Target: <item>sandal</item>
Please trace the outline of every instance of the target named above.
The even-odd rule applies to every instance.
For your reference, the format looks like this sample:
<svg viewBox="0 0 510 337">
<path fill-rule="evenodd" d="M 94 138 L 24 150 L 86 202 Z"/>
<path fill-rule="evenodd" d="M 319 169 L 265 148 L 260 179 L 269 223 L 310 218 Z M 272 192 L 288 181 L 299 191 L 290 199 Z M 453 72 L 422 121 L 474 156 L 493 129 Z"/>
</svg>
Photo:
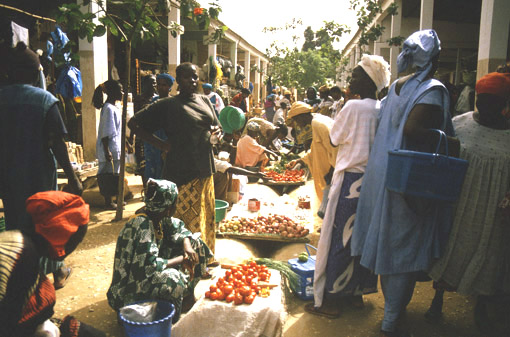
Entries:
<svg viewBox="0 0 510 337">
<path fill-rule="evenodd" d="M 56 290 L 63 288 L 66 284 L 68 280 L 72 273 L 72 268 L 70 267 L 65 267 L 60 270 L 64 270 L 65 276 L 60 278 L 56 277 L 53 284 L 55 289 Z"/>
<path fill-rule="evenodd" d="M 311 314 L 312 314 L 325 317 L 329 319 L 336 319 L 340 317 L 340 313 L 330 313 L 323 311 L 322 311 L 320 307 L 315 307 L 313 302 L 311 303 L 309 303 L 304 306 L 305 311 Z"/>
</svg>

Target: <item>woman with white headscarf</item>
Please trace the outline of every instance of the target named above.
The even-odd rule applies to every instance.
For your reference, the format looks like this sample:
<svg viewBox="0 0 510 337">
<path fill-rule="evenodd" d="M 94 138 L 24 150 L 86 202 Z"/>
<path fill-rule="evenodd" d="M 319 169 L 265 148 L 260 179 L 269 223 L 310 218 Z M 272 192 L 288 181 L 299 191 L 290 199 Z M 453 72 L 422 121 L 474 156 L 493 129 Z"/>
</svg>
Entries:
<svg viewBox="0 0 510 337">
<path fill-rule="evenodd" d="M 381 276 L 381 285 L 385 300 L 385 309 L 381 332 L 381 336 L 403 336 L 401 328 L 397 326 L 398 319 L 405 310 L 412 296 L 416 280 L 420 273 L 428 269 L 432 261 L 440 256 L 442 247 L 447 239 L 451 221 L 451 205 L 442 202 L 408 197 L 386 190 L 385 183 L 389 150 L 402 149 L 426 152 L 434 152 L 440 134 L 429 129 L 442 129 L 448 136 L 448 146 L 451 155 L 459 152 L 459 141 L 451 137 L 454 135 L 449 109 L 449 96 L 445 87 L 438 81 L 432 78 L 437 68 L 440 48 L 440 42 L 434 30 L 424 30 L 413 33 L 404 43 L 403 49 L 397 60 L 398 70 L 402 72 L 413 66 L 417 72 L 399 79 L 392 84 L 386 98 L 382 101 L 378 128 L 365 172 L 353 230 L 351 248 L 353 256 L 361 256 L 360 264 Z"/>
<path fill-rule="evenodd" d="M 389 65 L 381 56 L 364 55 L 353 71 L 349 87 L 352 93 L 359 95 L 360 99 L 350 99 L 336 116 L 329 135 L 331 144 L 338 148 L 327 208 L 322 226 L 317 255 L 314 277 L 314 303 L 309 303 L 304 307 L 307 312 L 333 318 L 340 315 L 339 298 L 347 299 L 354 306 L 363 306 L 362 294 L 377 292 L 377 276 L 359 264 L 359 258 L 351 256 L 351 243 L 352 223 L 355 217 L 361 183 L 376 131 L 380 104 L 375 94 L 388 85 L 390 78 Z"/>
</svg>

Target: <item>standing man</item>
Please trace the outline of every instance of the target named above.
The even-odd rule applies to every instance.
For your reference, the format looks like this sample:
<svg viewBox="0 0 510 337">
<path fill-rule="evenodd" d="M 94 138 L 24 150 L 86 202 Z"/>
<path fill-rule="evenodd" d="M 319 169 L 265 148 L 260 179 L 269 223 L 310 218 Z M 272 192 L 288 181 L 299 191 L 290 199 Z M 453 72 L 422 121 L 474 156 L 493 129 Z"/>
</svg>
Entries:
<svg viewBox="0 0 510 337">
<path fill-rule="evenodd" d="M 57 190 L 57 168 L 55 159 L 63 169 L 68 179 L 67 191 L 81 196 L 83 188 L 70 163 L 64 137 L 67 133 L 58 108 L 57 99 L 49 92 L 33 86 L 39 78 L 40 63 L 38 55 L 28 48 L 24 43 L 20 42 L 15 49 L 11 51 L 8 76 L 10 84 L 0 89 L 0 193 L 4 206 L 6 226 L 7 230 L 19 229 L 29 234 L 34 234 L 34 227 L 31 217 L 26 211 L 25 203 L 28 197 L 38 192 L 53 190 Z M 57 289 L 63 287 L 71 272 L 70 268 L 65 268 L 63 263 L 50 260 L 43 273 L 54 272 L 54 284 Z"/>
</svg>

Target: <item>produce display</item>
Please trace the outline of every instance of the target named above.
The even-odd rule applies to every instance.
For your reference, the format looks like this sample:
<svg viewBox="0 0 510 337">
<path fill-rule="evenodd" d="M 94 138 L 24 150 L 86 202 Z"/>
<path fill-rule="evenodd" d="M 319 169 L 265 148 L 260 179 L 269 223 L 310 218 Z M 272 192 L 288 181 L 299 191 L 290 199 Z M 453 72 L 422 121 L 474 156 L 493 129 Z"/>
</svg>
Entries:
<svg viewBox="0 0 510 337">
<path fill-rule="evenodd" d="M 235 216 L 229 219 L 222 220 L 219 225 L 219 231 L 223 233 L 234 233 L 267 234 L 271 234 L 289 238 L 298 238 L 307 236 L 310 231 L 287 216 L 269 214 L 267 217 L 260 215 L 254 218 L 239 217 Z"/>
<path fill-rule="evenodd" d="M 209 290 L 205 292 L 205 297 L 211 300 L 225 301 L 236 305 L 245 304 L 252 304 L 255 299 L 258 295 L 262 297 L 268 297 L 270 293 L 270 288 L 276 286 L 268 284 L 271 273 L 267 266 L 252 261 L 248 263 L 234 266 L 230 266 L 230 269 L 226 270 L 224 276 L 218 278 L 218 281 L 210 286 Z"/>
<path fill-rule="evenodd" d="M 288 182 L 292 183 L 299 182 L 303 182 L 305 179 L 305 172 L 303 169 L 295 170 L 287 169 L 280 172 L 280 173 L 271 169 L 266 168 L 265 172 L 264 172 L 270 181 L 279 182 Z"/>
<path fill-rule="evenodd" d="M 296 154 L 290 153 L 286 154 L 282 154 L 280 161 L 269 167 L 267 168 L 270 170 L 274 171 L 278 173 L 281 173 L 286 170 L 286 166 L 290 161 L 295 160 L 300 158 L 300 156 Z"/>
</svg>

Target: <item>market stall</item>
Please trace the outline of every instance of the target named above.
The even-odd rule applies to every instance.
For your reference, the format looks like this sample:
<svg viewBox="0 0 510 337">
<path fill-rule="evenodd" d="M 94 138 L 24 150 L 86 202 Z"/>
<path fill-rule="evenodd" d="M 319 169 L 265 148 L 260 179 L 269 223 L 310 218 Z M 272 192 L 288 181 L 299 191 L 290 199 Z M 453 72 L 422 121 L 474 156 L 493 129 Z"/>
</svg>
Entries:
<svg viewBox="0 0 510 337">
<path fill-rule="evenodd" d="M 217 237 L 250 240 L 259 240 L 274 241 L 294 243 L 310 242 L 308 236 L 313 230 L 313 224 L 314 218 L 311 210 L 309 197 L 306 195 L 300 195 L 296 200 L 285 194 L 282 196 L 260 195 L 248 195 L 232 207 L 225 219 L 218 224 L 217 231 Z"/>
<path fill-rule="evenodd" d="M 276 270 L 270 269 L 270 277 L 267 283 L 271 286 L 265 294 L 261 293 L 253 298 L 252 303 L 230 301 L 207 298 L 205 293 L 210 291 L 211 286 L 216 286 L 220 278 L 225 279 L 226 270 L 219 267 L 213 271 L 214 277 L 210 280 L 199 282 L 195 290 L 195 297 L 197 301 L 189 312 L 183 315 L 180 319 L 172 328 L 172 336 L 180 337 L 191 336 L 225 337 L 232 336 L 282 336 L 286 313 L 284 302 L 285 299 L 281 274 Z"/>
</svg>

